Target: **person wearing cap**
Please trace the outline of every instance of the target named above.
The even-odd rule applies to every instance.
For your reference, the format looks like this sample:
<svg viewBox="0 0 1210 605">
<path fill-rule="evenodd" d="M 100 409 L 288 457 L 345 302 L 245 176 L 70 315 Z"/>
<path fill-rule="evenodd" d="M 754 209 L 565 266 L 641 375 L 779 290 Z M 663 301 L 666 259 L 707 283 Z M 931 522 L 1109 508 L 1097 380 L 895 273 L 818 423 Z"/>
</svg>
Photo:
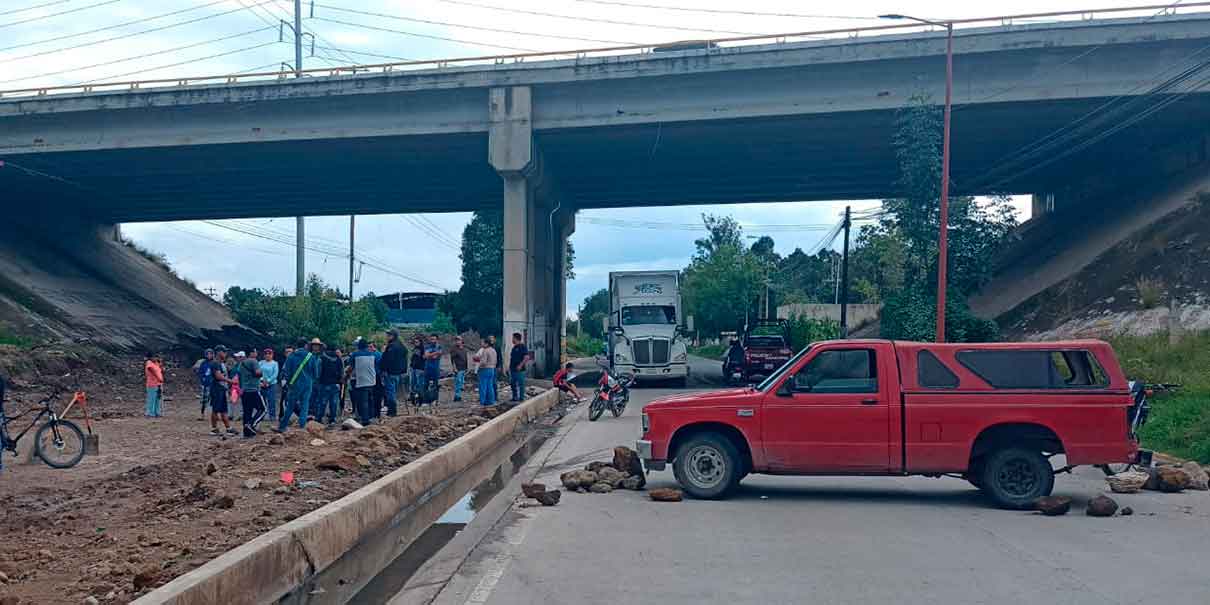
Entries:
<svg viewBox="0 0 1210 605">
<path fill-rule="evenodd" d="M 358 338 L 356 342 L 356 351 L 349 356 L 348 369 L 352 382 L 352 398 L 354 409 L 360 423 L 364 426 L 369 424 L 372 418 L 371 407 L 372 392 L 377 382 L 377 359 L 375 354 L 369 350 L 369 343 L 363 338 Z"/>
<path fill-rule="evenodd" d="M 272 348 L 265 348 L 262 353 L 262 358 L 259 364 L 262 373 L 261 380 L 261 393 L 266 405 L 266 418 L 271 421 L 277 419 L 278 394 L 280 387 L 279 381 L 280 367 L 278 363 L 274 358 L 275 354 Z"/>
<path fill-rule="evenodd" d="M 408 352 L 405 346 L 400 342 L 398 330 L 392 328 L 386 332 L 387 338 L 387 344 L 381 358 L 381 370 L 384 374 L 385 398 L 388 416 L 396 416 L 398 393 L 403 382 L 403 377 L 408 367 Z"/>
<path fill-rule="evenodd" d="M 204 420 L 207 406 L 209 405 L 211 380 L 212 382 L 210 364 L 215 360 L 215 353 L 213 349 L 207 348 L 204 352 L 204 357 L 194 364 L 194 370 L 197 376 L 200 388 L 200 419 Z"/>
<path fill-rule="evenodd" d="M 292 414 L 298 414 L 300 428 L 304 427 L 308 419 L 308 411 L 312 389 L 320 374 L 319 354 L 324 344 L 317 338 L 313 338 L 309 344 L 301 340 L 299 346 L 286 361 L 281 373 L 286 381 L 287 400 L 275 432 L 285 432 Z"/>
<path fill-rule="evenodd" d="M 218 427 L 219 421 L 223 424 L 228 434 L 235 435 L 236 431 L 231 427 L 228 415 L 228 406 L 227 393 L 230 382 L 226 363 L 227 359 L 227 348 L 221 345 L 215 348 L 216 358 L 210 362 L 211 384 L 210 403 L 211 411 L 211 434 L 217 436 L 222 435 Z"/>
</svg>

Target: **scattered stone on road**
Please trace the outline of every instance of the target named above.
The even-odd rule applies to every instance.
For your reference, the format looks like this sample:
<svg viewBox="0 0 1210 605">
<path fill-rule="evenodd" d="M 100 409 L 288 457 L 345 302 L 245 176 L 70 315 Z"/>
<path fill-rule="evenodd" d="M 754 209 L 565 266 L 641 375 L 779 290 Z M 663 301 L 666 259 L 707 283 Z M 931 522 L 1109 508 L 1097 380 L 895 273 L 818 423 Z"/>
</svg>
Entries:
<svg viewBox="0 0 1210 605">
<path fill-rule="evenodd" d="M 656 488 L 658 489 L 649 490 L 648 494 L 651 499 L 655 501 L 668 502 L 680 502 L 683 498 L 683 493 L 681 490 L 673 488 Z"/>
<path fill-rule="evenodd" d="M 341 453 L 326 455 L 315 463 L 316 468 L 322 470 L 342 470 L 350 472 L 359 471 L 361 466 L 353 455 Z"/>
<path fill-rule="evenodd" d="M 584 470 L 573 470 L 560 475 L 560 479 L 563 485 L 568 489 L 574 490 L 578 488 L 586 488 L 597 482 L 598 478 L 597 474 L 593 472 Z"/>
<path fill-rule="evenodd" d="M 602 461 L 595 461 L 590 463 L 584 468 L 591 472 L 599 472 L 603 468 L 607 467 L 611 467 L 611 463 Z"/>
<path fill-rule="evenodd" d="M 1098 495 L 1090 500 L 1087 505 L 1086 512 L 1087 516 L 1098 517 L 1112 517 L 1118 508 L 1118 504 L 1113 499 L 1103 495 Z"/>
<path fill-rule="evenodd" d="M 324 446 L 328 444 L 324 439 L 315 438 L 309 442 L 311 446 L 317 446 L 315 447 Z"/>
<path fill-rule="evenodd" d="M 554 490 L 545 491 L 536 496 L 535 499 L 544 506 L 552 506 L 557 505 L 561 498 L 561 491 L 556 489 Z"/>
<path fill-rule="evenodd" d="M 1134 512 L 1132 507 L 1127 506 L 1122 508 L 1120 512 L 1121 516 L 1132 516 Z"/>
<path fill-rule="evenodd" d="M 314 437 L 322 437 L 325 429 L 323 424 L 313 421 L 308 421 L 305 426 L 305 430 Z"/>
<path fill-rule="evenodd" d="M 1158 491 L 1169 493 L 1174 493 L 1182 491 L 1190 486 L 1190 475 L 1179 467 L 1171 466 L 1161 466 L 1154 469 L 1154 474 Z"/>
<path fill-rule="evenodd" d="M 1128 494 L 1140 491 L 1147 482 L 1150 477 L 1149 473 L 1141 471 L 1128 471 L 1107 477 L 1106 480 L 1112 492 Z"/>
<path fill-rule="evenodd" d="M 1049 496 L 1036 499 L 1034 503 L 1035 510 L 1047 516 L 1059 516 L 1067 514 L 1070 510 L 1072 501 L 1071 497 L 1061 496 Z"/>
<path fill-rule="evenodd" d="M 619 471 L 612 467 L 607 466 L 602 468 L 598 472 L 598 481 L 609 484 L 613 488 L 618 488 L 627 477 L 625 473 Z"/>
<path fill-rule="evenodd" d="M 225 494 L 220 494 L 209 502 L 208 507 L 216 509 L 230 509 L 234 507 L 234 499 L 231 495 Z"/>
<path fill-rule="evenodd" d="M 84 605 L 99 605 L 99 600 L 95 597 L 90 595 L 83 600 Z"/>
<path fill-rule="evenodd" d="M 643 478 L 639 476 L 631 476 L 623 480 L 621 484 L 622 488 L 630 490 L 641 490 L 643 487 Z"/>
<path fill-rule="evenodd" d="M 371 461 L 364 455 L 359 454 L 354 456 L 355 460 L 360 467 L 367 468 L 371 466 Z"/>
<path fill-rule="evenodd" d="M 1180 467 L 1189 475 L 1190 479 L 1188 489 L 1204 491 L 1210 489 L 1210 475 L 1196 462 L 1190 461 Z"/>
<path fill-rule="evenodd" d="M 595 493 L 608 493 L 614 490 L 613 486 L 609 483 L 602 481 L 594 483 L 589 487 L 589 491 Z"/>
<path fill-rule="evenodd" d="M 132 579 L 132 583 L 135 591 L 140 591 L 156 583 L 158 579 L 159 573 L 158 567 L 154 566 L 149 566 L 136 573 Z"/>
<path fill-rule="evenodd" d="M 635 450 L 622 446 L 614 447 L 613 467 L 627 476 L 638 476 L 643 479 L 644 475 L 642 464 Z M 643 481 L 645 486 L 645 478 Z"/>
<path fill-rule="evenodd" d="M 533 498 L 537 498 L 546 492 L 546 486 L 541 483 L 523 483 L 521 486 L 522 492 L 526 497 Z"/>
<path fill-rule="evenodd" d="M 218 470 L 217 465 L 212 461 L 208 461 L 204 468 L 204 472 L 207 476 L 215 474 Z"/>
<path fill-rule="evenodd" d="M 253 490 L 257 489 L 261 486 L 262 480 L 255 478 L 251 478 L 244 481 L 243 486 L 246 489 Z"/>
</svg>

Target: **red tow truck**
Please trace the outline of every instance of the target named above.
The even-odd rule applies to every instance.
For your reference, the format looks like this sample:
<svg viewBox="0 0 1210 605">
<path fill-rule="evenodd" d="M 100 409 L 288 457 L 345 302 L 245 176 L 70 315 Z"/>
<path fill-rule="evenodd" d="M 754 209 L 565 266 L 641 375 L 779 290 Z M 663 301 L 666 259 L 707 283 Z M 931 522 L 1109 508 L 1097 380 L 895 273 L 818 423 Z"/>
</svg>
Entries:
<svg viewBox="0 0 1210 605">
<path fill-rule="evenodd" d="M 1021 509 L 1052 492 L 1055 475 L 1076 466 L 1136 462 L 1140 451 L 1127 414 L 1135 401 L 1110 345 L 1097 339 L 1030 343 L 942 344 L 873 340 L 843 340 L 812 343 L 755 387 L 675 395 L 645 405 L 637 450 L 649 470 L 661 470 L 671 463 L 677 481 L 695 498 L 724 498 L 750 473 L 789 475 L 887 475 L 960 476 L 984 492 L 999 507 Z M 1061 453 L 1064 457 L 1059 469 L 1051 464 Z"/>
</svg>

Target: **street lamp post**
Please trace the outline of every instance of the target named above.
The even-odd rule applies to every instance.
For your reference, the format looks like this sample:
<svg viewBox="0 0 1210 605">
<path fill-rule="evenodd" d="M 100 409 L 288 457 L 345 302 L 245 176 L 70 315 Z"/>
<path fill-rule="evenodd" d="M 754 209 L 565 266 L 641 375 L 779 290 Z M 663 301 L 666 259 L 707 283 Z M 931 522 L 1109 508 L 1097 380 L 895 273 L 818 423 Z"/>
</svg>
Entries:
<svg viewBox="0 0 1210 605">
<path fill-rule="evenodd" d="M 940 203 L 939 252 L 937 282 L 937 295 L 936 342 L 945 342 L 945 319 L 947 276 L 948 210 L 950 158 L 950 134 L 953 80 L 953 23 L 923 19 L 899 14 L 889 14 L 879 16 L 885 19 L 904 19 L 945 28 L 947 33 L 946 44 L 946 73 L 943 133 L 942 168 L 940 188 Z"/>
</svg>

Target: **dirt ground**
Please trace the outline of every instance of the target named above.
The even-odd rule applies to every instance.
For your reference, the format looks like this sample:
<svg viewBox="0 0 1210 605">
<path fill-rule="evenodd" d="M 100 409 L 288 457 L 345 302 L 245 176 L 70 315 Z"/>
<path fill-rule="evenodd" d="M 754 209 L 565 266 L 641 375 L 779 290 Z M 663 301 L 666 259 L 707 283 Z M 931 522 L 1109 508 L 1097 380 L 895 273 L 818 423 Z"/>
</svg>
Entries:
<svg viewBox="0 0 1210 605">
<path fill-rule="evenodd" d="M 163 418 L 144 418 L 141 360 L 131 358 L 75 367 L 72 371 L 89 395 L 94 431 L 100 435 L 100 455 L 86 457 L 74 468 L 59 471 L 27 457 L 33 432 L 22 441 L 20 458 L 7 457 L 0 478 L 0 604 L 80 604 L 90 596 L 103 603 L 126 603 L 271 528 L 331 502 L 479 426 L 501 410 L 477 406 L 477 395 L 468 383 L 467 401 L 454 408 L 448 386 L 435 410 L 402 415 L 360 431 L 325 430 L 313 435 L 293 424 L 284 439 L 261 425 L 265 434 L 252 439 L 208 436 L 209 422 L 201 420 L 194 379 L 189 368 L 167 368 Z M 62 368 L 23 373 L 10 357 L 7 366 L 14 386 L 5 407 L 10 415 L 33 405 Z M 281 472 L 293 471 L 294 484 L 285 486 Z M 326 444 L 311 445 L 317 437 Z"/>
</svg>

